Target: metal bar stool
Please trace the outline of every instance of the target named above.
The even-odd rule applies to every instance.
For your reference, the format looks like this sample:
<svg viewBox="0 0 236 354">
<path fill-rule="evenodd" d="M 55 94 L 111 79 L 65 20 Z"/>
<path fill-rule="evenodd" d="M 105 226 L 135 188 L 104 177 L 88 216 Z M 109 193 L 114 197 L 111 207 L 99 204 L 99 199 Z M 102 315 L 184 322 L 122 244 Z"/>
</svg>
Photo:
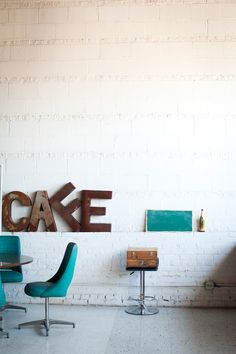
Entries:
<svg viewBox="0 0 236 354">
<path fill-rule="evenodd" d="M 136 315 L 152 315 L 156 314 L 160 311 L 159 310 L 157 306 L 150 306 L 146 305 L 146 301 L 153 301 L 158 300 L 153 296 L 146 296 L 145 293 L 145 272 L 148 271 L 157 271 L 159 264 L 159 258 L 157 258 L 156 266 L 154 267 L 131 267 L 127 266 L 125 270 L 133 271 L 129 274 L 134 274 L 134 271 L 139 271 L 140 273 L 140 293 L 138 298 L 129 298 L 129 300 L 137 301 L 139 305 L 132 305 L 127 307 L 125 311 L 126 313 Z"/>
</svg>

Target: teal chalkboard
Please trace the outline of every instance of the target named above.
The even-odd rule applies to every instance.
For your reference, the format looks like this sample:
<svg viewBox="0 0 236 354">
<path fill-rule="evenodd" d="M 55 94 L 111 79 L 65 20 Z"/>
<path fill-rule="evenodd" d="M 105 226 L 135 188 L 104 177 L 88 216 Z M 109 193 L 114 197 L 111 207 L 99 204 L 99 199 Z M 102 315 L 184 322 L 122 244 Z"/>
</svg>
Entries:
<svg viewBox="0 0 236 354">
<path fill-rule="evenodd" d="M 163 210 L 146 210 L 146 231 L 192 231 L 192 211 L 185 211 Z"/>
</svg>

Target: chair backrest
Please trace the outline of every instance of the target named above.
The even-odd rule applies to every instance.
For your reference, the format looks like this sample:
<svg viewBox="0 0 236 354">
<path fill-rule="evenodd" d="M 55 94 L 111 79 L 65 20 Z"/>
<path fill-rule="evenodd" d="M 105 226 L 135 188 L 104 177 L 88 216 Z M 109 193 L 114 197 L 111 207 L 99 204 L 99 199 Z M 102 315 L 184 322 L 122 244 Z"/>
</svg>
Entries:
<svg viewBox="0 0 236 354">
<path fill-rule="evenodd" d="M 59 268 L 55 275 L 50 279 L 47 281 L 54 283 L 54 285 L 45 291 L 41 296 L 44 297 L 64 297 L 66 294 L 73 277 L 75 266 L 78 250 L 77 244 L 71 242 L 67 246 L 63 259 Z"/>
<path fill-rule="evenodd" d="M 0 253 L 8 253 L 20 255 L 21 251 L 20 244 L 20 240 L 18 236 L 7 236 L 4 235 L 0 236 Z"/>
<path fill-rule="evenodd" d="M 18 236 L 9 236 L 3 235 L 1 236 L 0 237 L 0 253 L 7 253 L 19 255 L 21 254 L 20 239 Z M 22 267 L 21 266 L 17 266 L 17 267 L 8 268 L 7 270 L 0 270 L 1 274 L 2 282 L 5 283 L 14 282 L 18 282 L 22 281 L 23 277 Z M 1 303 L 1 298 L 0 301 Z"/>
</svg>

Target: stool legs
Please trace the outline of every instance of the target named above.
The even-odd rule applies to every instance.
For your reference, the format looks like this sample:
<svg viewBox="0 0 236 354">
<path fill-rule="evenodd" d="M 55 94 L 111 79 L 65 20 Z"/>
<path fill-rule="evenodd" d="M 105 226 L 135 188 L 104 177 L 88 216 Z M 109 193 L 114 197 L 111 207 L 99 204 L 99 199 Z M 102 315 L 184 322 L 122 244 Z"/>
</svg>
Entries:
<svg viewBox="0 0 236 354">
<path fill-rule="evenodd" d="M 144 270 L 140 270 L 140 294 L 138 299 L 131 299 L 138 302 L 138 305 L 133 305 L 126 308 L 125 312 L 129 314 L 138 315 L 153 315 L 158 313 L 159 311 L 157 307 L 151 306 L 147 306 L 145 302 L 145 299 L 152 300 L 150 301 L 155 300 L 155 297 L 151 296 L 146 296 L 145 293 L 145 272 Z"/>
</svg>

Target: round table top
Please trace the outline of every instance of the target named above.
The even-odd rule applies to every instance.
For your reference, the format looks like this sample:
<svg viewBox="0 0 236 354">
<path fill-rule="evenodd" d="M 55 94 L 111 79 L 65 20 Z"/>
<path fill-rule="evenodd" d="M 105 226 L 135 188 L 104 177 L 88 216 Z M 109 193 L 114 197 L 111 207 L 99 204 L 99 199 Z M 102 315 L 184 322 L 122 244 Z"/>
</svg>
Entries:
<svg viewBox="0 0 236 354">
<path fill-rule="evenodd" d="M 29 256 L 22 255 L 18 255 L 5 253 L 0 253 L 0 269 L 12 268 L 13 267 L 22 265 L 30 263 L 33 261 L 33 258 Z"/>
</svg>

